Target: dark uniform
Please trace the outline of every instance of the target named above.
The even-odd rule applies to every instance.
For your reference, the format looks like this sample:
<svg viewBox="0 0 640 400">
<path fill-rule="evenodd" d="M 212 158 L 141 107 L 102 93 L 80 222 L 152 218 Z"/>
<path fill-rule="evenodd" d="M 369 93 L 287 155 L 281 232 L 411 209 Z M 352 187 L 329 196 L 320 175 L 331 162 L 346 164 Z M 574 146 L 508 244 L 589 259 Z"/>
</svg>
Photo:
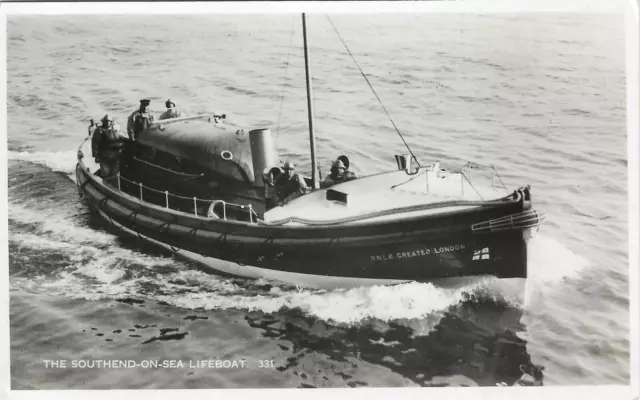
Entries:
<svg viewBox="0 0 640 400">
<path fill-rule="evenodd" d="M 91 138 L 92 157 L 93 157 L 96 163 L 100 162 L 99 152 L 100 154 L 100 146 L 102 145 L 103 135 L 103 130 L 101 127 L 97 127 L 94 131 Z"/>
<path fill-rule="evenodd" d="M 295 167 L 292 163 L 287 161 L 285 163 L 283 168 L 285 172 L 279 175 L 275 182 L 274 188 L 276 192 L 277 204 L 282 206 L 290 201 L 307 193 L 308 188 L 304 180 L 300 175 L 293 172 Z"/>
<path fill-rule="evenodd" d="M 150 100 L 140 100 L 140 108 L 131 114 L 128 119 L 127 127 L 127 131 L 129 138 L 133 140 L 137 140 L 138 135 L 145 130 L 154 122 L 154 118 L 152 114 L 148 111 L 148 107 L 150 103 Z"/>
<path fill-rule="evenodd" d="M 100 163 L 101 174 L 103 178 L 114 176 L 120 172 L 120 158 L 124 144 L 125 138 L 120 136 L 120 135 L 113 126 L 113 121 L 106 115 L 102 120 L 102 126 L 97 128 L 94 132 L 94 137 L 98 138 L 98 144 L 96 161 Z"/>
<path fill-rule="evenodd" d="M 331 173 L 327 176 L 325 178 L 321 183 L 321 188 L 327 188 L 338 183 L 345 182 L 350 180 L 357 179 L 357 175 L 352 172 L 347 170 L 344 163 L 340 160 L 336 160 L 332 165 L 331 169 Z"/>
</svg>

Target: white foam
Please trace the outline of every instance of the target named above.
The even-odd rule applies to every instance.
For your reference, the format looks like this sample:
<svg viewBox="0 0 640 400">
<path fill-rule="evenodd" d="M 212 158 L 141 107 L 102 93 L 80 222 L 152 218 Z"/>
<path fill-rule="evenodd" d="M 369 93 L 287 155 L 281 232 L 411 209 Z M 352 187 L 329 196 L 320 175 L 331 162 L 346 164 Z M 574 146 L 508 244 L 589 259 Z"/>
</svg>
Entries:
<svg viewBox="0 0 640 400">
<path fill-rule="evenodd" d="M 444 289 L 429 283 L 419 283 L 415 282 L 392 286 L 382 286 L 364 287 L 347 290 L 322 291 L 306 290 L 292 290 L 286 291 L 281 288 L 274 288 L 267 292 L 252 296 L 246 296 L 242 287 L 229 291 L 199 292 L 174 294 L 168 293 L 154 298 L 182 308 L 193 309 L 239 309 L 269 313 L 276 312 L 282 309 L 298 309 L 311 316 L 333 323 L 350 325 L 373 319 L 385 321 L 404 320 L 413 321 L 435 316 L 441 317 L 447 309 L 471 297 L 481 298 L 489 284 L 484 279 L 474 284 L 456 289 Z M 422 327 L 423 334 L 427 334 L 440 319 L 436 318 L 426 327 Z M 163 285 L 163 289 L 178 288 L 174 285 Z M 492 297 L 497 297 L 503 301 L 511 301 L 494 294 Z M 220 287 L 219 281 L 214 285 Z M 191 274 L 203 274 L 199 272 Z"/>
<path fill-rule="evenodd" d="M 342 323 L 352 323 L 372 318 L 388 321 L 396 319 L 411 319 L 424 317 L 436 311 L 443 310 L 462 301 L 462 291 L 441 289 L 429 283 L 413 283 L 391 286 L 377 286 L 365 288 L 356 288 L 344 291 L 337 291 L 320 294 L 304 293 L 294 294 L 290 299 L 290 304 L 324 320 L 331 320 Z"/>
<path fill-rule="evenodd" d="M 48 246 L 64 253 L 70 253 L 70 264 L 58 273 L 56 279 L 12 278 L 12 285 L 31 290 L 44 291 L 49 294 L 91 300 L 114 299 L 131 296 L 166 302 L 177 307 L 189 309 L 237 309 L 270 313 L 285 309 L 298 309 L 311 316 L 337 324 L 352 324 L 371 319 L 387 321 L 402 319 L 414 320 L 437 314 L 462 301 L 469 288 L 455 289 L 443 289 L 430 284 L 420 283 L 330 291 L 297 290 L 274 286 L 270 291 L 259 292 L 222 278 L 189 269 L 168 259 L 161 260 L 111 248 L 104 250 L 61 243 L 27 234 L 20 234 L 13 238 L 27 245 Z M 129 259 L 146 266 L 146 273 L 138 273 L 124 279 Z M 171 264 L 179 270 L 169 273 L 153 273 L 154 266 Z M 436 324 L 438 319 L 425 330 L 425 334 Z M 149 287 L 158 287 L 157 292 L 149 292 Z"/>
<path fill-rule="evenodd" d="M 418 320 L 426 319 L 430 322 L 425 326 L 418 324 L 421 334 L 427 334 L 438 322 L 444 311 L 464 301 L 480 301 L 488 299 L 518 307 L 522 286 L 512 285 L 507 281 L 489 277 L 482 277 L 456 289 L 441 288 L 428 283 L 410 283 L 392 286 L 379 286 L 330 291 L 298 290 L 275 286 L 268 291 L 255 291 L 250 284 L 245 287 L 240 283 L 188 268 L 171 259 L 155 258 L 113 247 L 102 249 L 57 242 L 27 234 L 20 234 L 17 239 L 28 245 L 56 247 L 63 252 L 71 252 L 69 268 L 59 275 L 58 281 L 41 283 L 49 293 L 90 300 L 118 298 L 124 296 L 131 296 L 166 302 L 177 307 L 189 309 L 237 309 L 270 313 L 285 309 L 297 309 L 307 314 L 332 323 L 351 325 L 372 319 L 385 321 L 406 320 L 413 327 Z M 154 267 L 161 265 L 173 265 L 178 271 L 167 273 L 136 273 L 123 280 L 131 260 L 153 272 Z M 87 278 L 93 278 L 89 284 Z"/>
<path fill-rule="evenodd" d="M 46 166 L 52 170 L 65 173 L 70 175 L 74 174 L 77 161 L 77 151 L 71 151 L 45 152 L 38 151 L 36 152 L 20 152 L 8 151 L 8 159 L 25 161 Z"/>
<path fill-rule="evenodd" d="M 124 277 L 126 272 L 124 269 L 115 268 L 119 261 L 116 257 L 113 256 L 109 257 L 100 257 L 87 264 L 79 266 L 74 273 L 85 275 L 84 276 L 95 278 L 98 282 L 110 285 Z"/>
<path fill-rule="evenodd" d="M 565 290 L 566 280 L 578 278 L 582 272 L 589 264 L 589 260 L 575 253 L 554 238 L 538 235 L 529 242 L 529 279 L 527 279 L 524 294 L 523 308 L 529 312 L 534 312 L 542 304 L 549 294 L 561 290 Z"/>
<path fill-rule="evenodd" d="M 227 279 L 195 270 L 171 258 L 153 257 L 119 247 L 115 236 L 75 224 L 68 219 L 54 215 L 44 215 L 16 204 L 11 204 L 11 218 L 19 222 L 40 224 L 38 233 L 12 233 L 11 240 L 33 248 L 55 250 L 67 256 L 69 261 L 52 282 L 50 273 L 43 279 L 12 278 L 12 286 L 44 290 L 48 293 L 91 300 L 114 299 L 125 296 L 139 297 L 168 303 L 180 308 L 237 309 L 270 313 L 283 309 L 297 309 L 311 316 L 337 324 L 355 324 L 372 319 L 384 321 L 405 320 L 425 334 L 433 328 L 447 309 L 464 301 L 492 300 L 520 308 L 522 286 L 491 277 L 471 278 L 455 289 L 439 287 L 429 283 L 410 283 L 392 286 L 379 286 L 330 291 L 298 290 L 263 281 L 252 281 L 245 285 L 240 281 Z M 531 241 L 527 290 L 539 291 L 556 285 L 568 277 L 575 276 L 587 265 L 587 260 L 568 249 L 556 240 L 539 235 Z M 270 291 L 260 290 L 260 285 L 268 283 L 272 285 Z M 426 319 L 426 325 L 414 323 Z M 157 270 L 159 266 L 173 268 Z"/>
<path fill-rule="evenodd" d="M 529 262 L 529 279 L 538 284 L 559 282 L 567 278 L 573 278 L 578 276 L 585 268 L 589 263 L 588 259 L 573 252 L 556 239 L 542 235 L 538 235 L 530 240 L 528 252 Z"/>
<path fill-rule="evenodd" d="M 68 216 L 61 214 L 56 210 L 52 210 L 47 213 L 41 211 L 28 208 L 15 203 L 11 201 L 8 208 L 9 219 L 19 223 L 34 224 L 39 225 L 39 231 L 51 238 L 57 238 L 61 241 L 76 243 L 80 243 L 91 242 L 103 245 L 108 244 L 115 243 L 117 237 L 111 234 L 86 227 L 80 226 L 70 221 Z"/>
</svg>

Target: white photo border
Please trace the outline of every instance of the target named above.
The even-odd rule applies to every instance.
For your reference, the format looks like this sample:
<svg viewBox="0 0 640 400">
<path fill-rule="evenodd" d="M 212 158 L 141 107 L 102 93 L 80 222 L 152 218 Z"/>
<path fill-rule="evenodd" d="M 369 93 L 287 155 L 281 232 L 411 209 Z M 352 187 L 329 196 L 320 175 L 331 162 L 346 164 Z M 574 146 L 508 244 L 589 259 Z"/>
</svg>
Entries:
<svg viewBox="0 0 640 400">
<path fill-rule="evenodd" d="M 626 74 L 627 96 L 628 172 L 629 263 L 630 367 L 630 385 L 537 387 L 414 388 L 302 389 L 242 389 L 172 390 L 88 390 L 10 391 L 9 290 L 8 279 L 1 279 L 3 298 L 2 340 L 4 361 L 0 360 L 1 392 L 11 399 L 82 399 L 145 398 L 159 400 L 187 396 L 191 399 L 229 398 L 238 399 L 281 399 L 302 397 L 306 399 L 342 398 L 374 400 L 401 396 L 403 400 L 444 398 L 449 399 L 508 399 L 523 398 L 568 399 L 638 399 L 640 395 L 639 379 L 640 375 L 639 340 L 640 336 L 639 281 L 640 254 L 639 209 L 639 160 L 640 148 L 639 133 L 638 22 L 638 3 L 634 0 L 615 0 L 468 0 L 464 1 L 424 1 L 273 2 L 267 1 L 245 2 L 64 2 L 13 2 L 0 4 L 0 55 L 3 61 L 0 71 L 0 87 L 5 94 L 0 100 L 0 133 L 7 135 L 7 72 L 7 16 L 12 15 L 134 14 L 150 14 L 161 15 L 219 13 L 231 14 L 286 13 L 382 13 L 386 12 L 403 13 L 423 12 L 432 13 L 468 13 L 473 12 L 492 13 L 571 12 L 624 14 L 626 26 Z M 7 195 L 5 192 L 0 207 L 2 211 L 2 237 L 8 239 L 8 210 Z M 2 173 L 0 184 L 1 190 L 7 190 L 8 176 Z M 2 147 L 2 165 L 7 172 L 7 149 Z M 3 263 L 8 266 L 8 253 L 3 255 Z"/>
</svg>

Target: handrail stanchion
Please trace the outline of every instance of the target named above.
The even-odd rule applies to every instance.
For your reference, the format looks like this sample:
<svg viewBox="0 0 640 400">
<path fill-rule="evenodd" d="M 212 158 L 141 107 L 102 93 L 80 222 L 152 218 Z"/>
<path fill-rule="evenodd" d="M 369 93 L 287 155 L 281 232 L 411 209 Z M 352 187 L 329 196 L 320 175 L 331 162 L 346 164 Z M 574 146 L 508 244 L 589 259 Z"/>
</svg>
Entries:
<svg viewBox="0 0 640 400">
<path fill-rule="evenodd" d="M 121 191 L 120 173 L 119 171 L 117 174 L 117 176 L 118 190 Z"/>
<path fill-rule="evenodd" d="M 461 172 L 461 196 L 464 196 L 464 177 L 465 177 L 463 172 Z"/>
<path fill-rule="evenodd" d="M 197 209 L 197 202 L 196 197 L 193 198 L 194 204 L 194 215 L 197 216 L 198 216 Z"/>
<path fill-rule="evenodd" d="M 169 208 L 168 193 L 168 191 L 165 191 L 165 208 Z"/>
<path fill-rule="evenodd" d="M 143 201 L 143 187 L 142 183 L 139 183 L 140 195 L 140 200 Z"/>
<path fill-rule="evenodd" d="M 249 209 L 250 223 L 253 223 L 253 215 L 252 217 L 253 212 L 252 208 L 252 204 L 249 204 Z"/>
<path fill-rule="evenodd" d="M 223 219 L 225 220 L 227 219 L 226 214 L 226 202 L 224 201 L 222 201 L 223 207 Z"/>
</svg>

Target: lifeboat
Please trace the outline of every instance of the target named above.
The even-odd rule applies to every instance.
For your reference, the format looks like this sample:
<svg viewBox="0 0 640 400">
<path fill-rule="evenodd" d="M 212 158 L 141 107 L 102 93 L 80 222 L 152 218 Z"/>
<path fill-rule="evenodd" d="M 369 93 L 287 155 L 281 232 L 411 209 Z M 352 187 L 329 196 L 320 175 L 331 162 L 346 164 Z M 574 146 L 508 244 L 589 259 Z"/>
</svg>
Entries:
<svg viewBox="0 0 640 400">
<path fill-rule="evenodd" d="M 412 154 L 391 156 L 389 171 L 339 183 L 327 188 L 319 188 L 316 170 L 313 136 L 310 122 L 312 171 L 305 179 L 311 190 L 283 206 L 268 207 L 274 181 L 281 172 L 277 150 L 269 129 L 244 130 L 213 114 L 158 120 L 138 135 L 135 141 L 127 139 L 119 156 L 120 170 L 106 177 L 94 159 L 91 144 L 98 129 L 91 124 L 88 135 L 80 145 L 76 170 L 78 190 L 92 211 L 122 231 L 204 264 L 217 272 L 251 278 L 265 278 L 300 286 L 329 288 L 402 283 L 410 281 L 433 282 L 454 278 L 489 275 L 501 278 L 527 278 L 527 244 L 546 217 L 533 208 L 531 187 L 524 186 L 508 191 L 493 166 L 486 169 L 492 179 L 482 186 L 475 182 L 481 166 L 470 164 L 458 170 L 446 170 L 437 163 L 418 165 Z M 340 158 L 348 165 L 348 157 Z"/>
<path fill-rule="evenodd" d="M 278 171 L 277 155 L 269 129 L 246 131 L 201 117 L 161 121 L 153 125 L 134 142 L 128 140 L 122 153 L 120 174 L 109 177 L 100 177 L 99 167 L 89 155 L 93 129 L 79 148 L 76 172 L 79 191 L 92 210 L 122 230 L 203 263 L 220 272 L 252 278 L 262 277 L 310 287 L 335 287 L 386 284 L 468 276 L 491 275 L 501 278 L 527 278 L 527 240 L 536 233 L 545 216 L 532 208 L 531 188 L 521 187 L 506 195 L 495 197 L 497 187 L 481 188 L 474 185 L 465 171 L 446 171 L 437 164 L 421 167 L 408 167 L 336 184 L 330 188 L 313 190 L 283 206 L 266 211 L 265 204 L 274 173 Z"/>
</svg>

